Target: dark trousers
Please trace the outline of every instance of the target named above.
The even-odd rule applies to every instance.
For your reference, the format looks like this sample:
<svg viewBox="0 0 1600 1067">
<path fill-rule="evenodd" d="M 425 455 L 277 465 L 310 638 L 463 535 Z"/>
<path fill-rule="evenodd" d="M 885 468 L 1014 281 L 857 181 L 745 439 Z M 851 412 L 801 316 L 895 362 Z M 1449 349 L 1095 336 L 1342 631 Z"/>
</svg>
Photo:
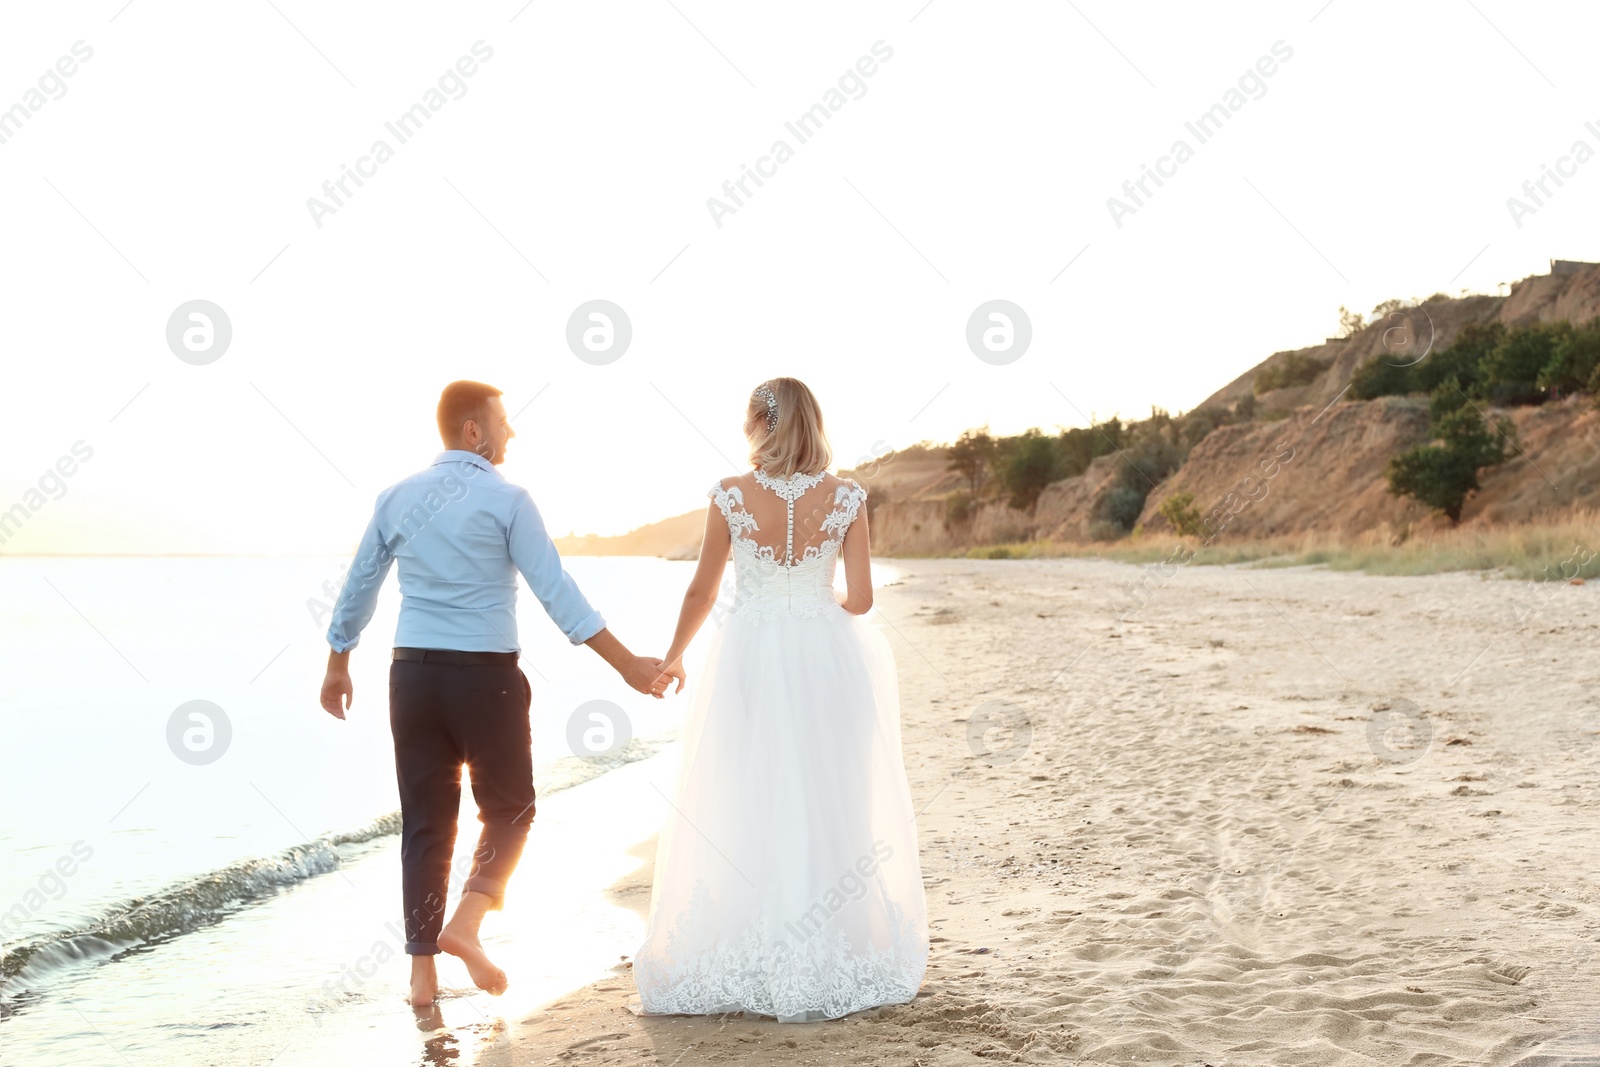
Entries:
<svg viewBox="0 0 1600 1067">
<path fill-rule="evenodd" d="M 515 662 L 499 665 L 393 661 L 390 670 L 390 715 L 402 812 L 402 857 L 406 952 L 413 955 L 438 953 L 437 940 L 443 925 L 460 802 L 461 766 L 467 764 L 482 830 L 462 892 L 481 892 L 494 898 L 493 908 L 501 907 L 506 885 L 519 859 L 535 812 L 532 773 L 529 681 Z"/>
</svg>

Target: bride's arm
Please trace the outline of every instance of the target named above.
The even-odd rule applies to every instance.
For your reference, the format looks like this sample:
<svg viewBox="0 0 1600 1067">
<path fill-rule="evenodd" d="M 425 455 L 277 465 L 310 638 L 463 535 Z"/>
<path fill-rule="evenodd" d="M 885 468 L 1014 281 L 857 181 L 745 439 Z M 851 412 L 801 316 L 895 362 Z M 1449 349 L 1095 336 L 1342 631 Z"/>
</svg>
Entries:
<svg viewBox="0 0 1600 1067">
<path fill-rule="evenodd" d="M 677 680 L 677 691 L 681 691 L 685 681 L 682 658 L 690 643 L 715 606 L 731 545 L 731 537 L 727 521 L 714 501 L 708 509 L 705 532 L 697 568 L 685 594 L 672 644 L 665 658 L 664 672 Z"/>
<path fill-rule="evenodd" d="M 870 539 L 867 510 L 863 507 L 846 532 L 840 554 L 844 569 L 847 591 L 840 601 L 846 612 L 862 616 L 873 607 L 873 591 L 870 569 Z"/>
</svg>

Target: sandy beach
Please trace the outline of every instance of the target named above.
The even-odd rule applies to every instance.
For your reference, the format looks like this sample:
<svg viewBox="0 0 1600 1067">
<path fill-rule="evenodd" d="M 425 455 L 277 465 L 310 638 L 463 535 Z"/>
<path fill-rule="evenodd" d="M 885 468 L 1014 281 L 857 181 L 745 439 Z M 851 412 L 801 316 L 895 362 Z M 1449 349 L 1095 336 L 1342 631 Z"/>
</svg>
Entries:
<svg viewBox="0 0 1600 1067">
<path fill-rule="evenodd" d="M 1600 723 L 1594 659 L 1596 588 L 1483 580 L 1478 575 L 1384 578 L 1306 570 L 1185 567 L 1135 601 L 1121 588 L 1141 573 L 1121 563 L 1057 561 L 900 561 L 901 580 L 878 599 L 900 663 L 908 772 L 922 812 L 918 823 L 934 939 L 928 977 L 916 1001 L 827 1024 L 787 1026 L 740 1017 L 641 1019 L 629 1013 L 627 967 L 522 1019 L 516 1038 L 485 1051 L 481 1063 L 958 1065 L 979 1062 L 1193 1064 L 1563 1064 L 1600 1062 L 1600 911 L 1589 861 L 1600 841 L 1595 792 Z M 648 901 L 650 841 L 633 849 L 640 866 L 609 889 L 613 900 L 642 915 Z M 1005 721 L 999 700 L 1024 712 L 1025 727 L 975 734 L 974 713 Z"/>
<path fill-rule="evenodd" d="M 567 789 L 546 773 L 536 824 L 504 912 L 490 916 L 485 941 L 514 981 L 502 999 L 474 991 L 457 961 L 445 960 L 441 1004 L 416 1018 L 404 1002 L 406 960 L 396 939 L 398 838 L 365 843 L 334 873 L 302 881 L 227 918 L 90 970 L 9 1020 L 0 1062 L 84 1063 L 168 1064 L 177 1037 L 212 1064 L 588 1064 L 689 1067 L 701 1064 L 965 1065 L 974 1063 L 1559 1067 L 1600 1064 L 1600 916 L 1591 859 L 1600 843 L 1600 690 L 1594 658 L 1599 586 L 1487 580 L 1475 574 L 1383 578 L 1302 568 L 1182 567 L 1166 574 L 1101 560 L 886 560 L 899 575 L 879 592 L 877 613 L 899 662 L 906 763 L 915 800 L 932 938 L 928 977 L 915 1001 L 823 1024 L 787 1025 L 741 1017 L 641 1018 L 629 1012 L 631 955 L 642 940 L 657 829 L 666 821 L 680 751 L 677 743 Z"/>
</svg>

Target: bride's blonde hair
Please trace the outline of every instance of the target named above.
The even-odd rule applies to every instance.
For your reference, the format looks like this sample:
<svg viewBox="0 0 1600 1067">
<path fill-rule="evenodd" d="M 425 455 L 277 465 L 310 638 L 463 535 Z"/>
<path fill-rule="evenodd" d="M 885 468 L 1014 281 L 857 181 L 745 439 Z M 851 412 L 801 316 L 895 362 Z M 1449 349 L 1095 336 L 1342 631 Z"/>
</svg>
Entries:
<svg viewBox="0 0 1600 1067">
<path fill-rule="evenodd" d="M 796 378 L 780 377 L 762 383 L 751 395 L 743 431 L 751 445 L 749 459 L 753 466 L 773 476 L 790 477 L 797 473 L 812 475 L 823 472 L 832 463 L 832 451 L 826 436 L 820 407 L 810 389 Z"/>
</svg>

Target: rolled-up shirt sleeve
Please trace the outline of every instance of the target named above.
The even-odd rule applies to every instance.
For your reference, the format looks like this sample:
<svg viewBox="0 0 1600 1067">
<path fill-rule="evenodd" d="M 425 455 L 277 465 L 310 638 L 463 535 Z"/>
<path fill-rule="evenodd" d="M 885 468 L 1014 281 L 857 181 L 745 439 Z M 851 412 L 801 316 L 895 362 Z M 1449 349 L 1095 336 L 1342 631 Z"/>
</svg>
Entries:
<svg viewBox="0 0 1600 1067">
<path fill-rule="evenodd" d="M 361 540 L 334 607 L 327 636 L 328 643 L 334 652 L 343 652 L 357 646 L 361 632 L 370 621 L 374 613 L 380 589 L 394 561 L 393 547 L 384 539 L 376 509 Z"/>
<path fill-rule="evenodd" d="M 513 562 L 546 612 L 573 644 L 582 644 L 606 627 L 605 619 L 586 599 L 571 576 L 566 572 L 535 504 L 525 489 L 516 494 L 507 531 L 508 548 Z"/>
</svg>

